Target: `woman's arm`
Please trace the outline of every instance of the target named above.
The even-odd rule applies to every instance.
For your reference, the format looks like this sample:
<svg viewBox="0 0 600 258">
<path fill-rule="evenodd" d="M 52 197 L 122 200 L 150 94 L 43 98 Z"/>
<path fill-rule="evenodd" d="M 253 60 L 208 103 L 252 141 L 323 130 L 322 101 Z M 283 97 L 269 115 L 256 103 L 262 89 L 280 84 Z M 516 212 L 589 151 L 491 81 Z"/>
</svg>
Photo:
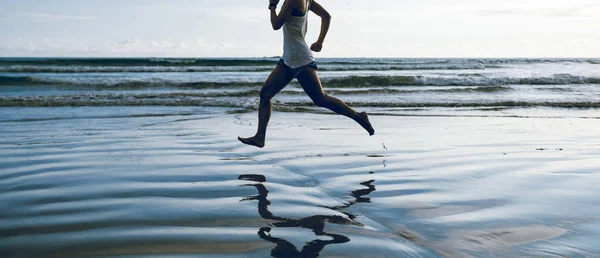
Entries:
<svg viewBox="0 0 600 258">
<path fill-rule="evenodd" d="M 291 14 L 293 10 L 294 6 L 298 1 L 299 0 L 286 0 L 283 5 L 278 15 L 276 12 L 276 8 L 270 8 L 270 14 L 271 14 L 270 18 L 272 26 L 274 30 L 279 30 L 284 24 L 286 20 Z M 271 3 L 278 3 L 278 1 L 271 1 Z"/>
<path fill-rule="evenodd" d="M 316 52 L 320 52 L 322 48 L 323 43 L 328 32 L 330 26 L 331 16 L 322 6 L 315 1 L 312 1 L 312 3 L 310 7 L 310 10 L 320 17 L 321 17 L 322 21 L 320 33 L 318 40 L 311 46 L 311 50 Z"/>
</svg>

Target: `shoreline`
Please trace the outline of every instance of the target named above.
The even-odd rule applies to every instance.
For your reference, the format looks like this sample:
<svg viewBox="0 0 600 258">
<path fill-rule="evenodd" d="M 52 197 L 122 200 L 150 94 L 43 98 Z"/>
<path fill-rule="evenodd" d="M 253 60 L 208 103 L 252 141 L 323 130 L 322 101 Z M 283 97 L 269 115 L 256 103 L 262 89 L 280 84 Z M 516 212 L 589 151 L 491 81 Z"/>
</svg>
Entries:
<svg viewBox="0 0 600 258">
<path fill-rule="evenodd" d="M 43 115 L 54 117 L 79 117 L 75 119 L 0 122 L 5 138 L 0 144 L 0 156 L 5 162 L 5 171 L 0 177 L 0 200 L 6 212 L 2 217 L 0 252 L 20 256 L 133 255 L 137 256 L 210 254 L 231 257 L 261 257 L 300 253 L 303 249 L 317 251 L 320 257 L 377 255 L 381 257 L 410 256 L 414 257 L 551 256 L 589 255 L 600 252 L 594 244 L 598 233 L 600 206 L 594 193 L 600 178 L 597 170 L 600 137 L 591 129 L 600 126 L 600 120 L 573 118 L 405 117 L 369 116 L 377 132 L 372 137 L 348 118 L 319 114 L 274 112 L 267 136 L 267 146 L 263 149 L 242 145 L 235 137 L 251 135 L 256 128 L 256 113 L 226 114 L 199 109 L 192 113 L 163 107 L 140 116 L 140 110 L 121 108 L 106 110 L 102 117 L 90 119 L 82 116 L 100 108 L 85 108 L 80 114 L 71 109 L 52 109 Z"/>
</svg>

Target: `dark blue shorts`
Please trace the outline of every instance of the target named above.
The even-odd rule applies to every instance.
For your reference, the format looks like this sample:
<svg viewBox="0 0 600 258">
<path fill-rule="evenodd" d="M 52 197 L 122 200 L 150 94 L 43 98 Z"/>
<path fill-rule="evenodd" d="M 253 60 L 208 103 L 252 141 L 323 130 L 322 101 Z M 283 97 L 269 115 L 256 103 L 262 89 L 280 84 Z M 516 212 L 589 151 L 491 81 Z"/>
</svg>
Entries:
<svg viewBox="0 0 600 258">
<path fill-rule="evenodd" d="M 308 67 L 318 70 L 318 66 L 317 65 L 314 61 L 306 65 L 296 68 L 292 68 L 290 67 L 286 64 L 285 63 L 283 59 L 279 59 L 279 60 L 277 63 L 277 65 L 281 66 L 283 68 L 288 71 L 292 74 L 293 78 L 297 78 L 298 76 L 305 67 Z"/>
</svg>

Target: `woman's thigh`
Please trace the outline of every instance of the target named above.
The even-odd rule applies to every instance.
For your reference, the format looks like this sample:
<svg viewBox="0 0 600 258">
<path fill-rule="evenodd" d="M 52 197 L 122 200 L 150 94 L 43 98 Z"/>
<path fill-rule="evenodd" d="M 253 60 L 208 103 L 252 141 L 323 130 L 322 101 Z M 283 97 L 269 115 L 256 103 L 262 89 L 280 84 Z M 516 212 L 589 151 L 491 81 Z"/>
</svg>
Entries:
<svg viewBox="0 0 600 258">
<path fill-rule="evenodd" d="M 325 99 L 326 96 L 323 90 L 322 85 L 318 76 L 315 69 L 310 67 L 306 67 L 297 77 L 298 81 L 303 89 L 312 100 L 316 102 L 317 101 Z"/>
<path fill-rule="evenodd" d="M 293 78 L 291 74 L 280 66 L 278 64 L 273 70 L 265 82 L 261 90 L 261 97 L 269 97 L 271 98 L 279 92 L 289 84 Z"/>
</svg>

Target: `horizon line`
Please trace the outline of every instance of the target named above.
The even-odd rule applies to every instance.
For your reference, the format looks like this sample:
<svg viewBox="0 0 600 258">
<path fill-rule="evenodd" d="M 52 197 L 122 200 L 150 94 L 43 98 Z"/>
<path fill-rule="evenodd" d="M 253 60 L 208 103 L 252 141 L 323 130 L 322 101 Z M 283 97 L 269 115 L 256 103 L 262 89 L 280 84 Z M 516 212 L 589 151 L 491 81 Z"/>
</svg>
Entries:
<svg viewBox="0 0 600 258">
<path fill-rule="evenodd" d="M 158 59 L 227 59 L 268 59 L 281 58 L 281 56 L 239 56 L 235 57 L 213 56 L 114 56 L 109 55 L 105 56 L 0 56 L 0 59 L 28 59 L 42 58 L 51 59 L 98 59 L 102 58 L 123 59 L 149 59 L 153 58 Z M 399 57 L 389 56 L 385 57 L 381 56 L 347 56 L 345 57 L 315 57 L 315 59 L 361 59 L 377 58 L 384 59 L 600 59 L 600 57 L 562 56 L 563 57 L 555 56 L 513 56 L 509 57 L 479 56 L 451 57 L 446 56 L 434 57 Z"/>
</svg>

